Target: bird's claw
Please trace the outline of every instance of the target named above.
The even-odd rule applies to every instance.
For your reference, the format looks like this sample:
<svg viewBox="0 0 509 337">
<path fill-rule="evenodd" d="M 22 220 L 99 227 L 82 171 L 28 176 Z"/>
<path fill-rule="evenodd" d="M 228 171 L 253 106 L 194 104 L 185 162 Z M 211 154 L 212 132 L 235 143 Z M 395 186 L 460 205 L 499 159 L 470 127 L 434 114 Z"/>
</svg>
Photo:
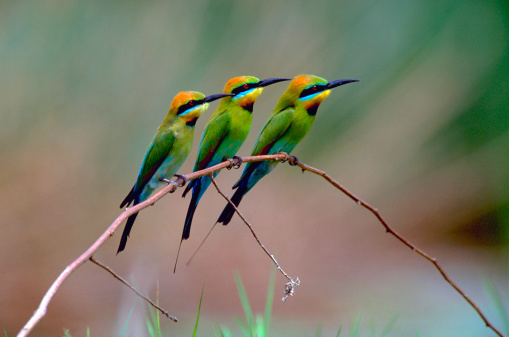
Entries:
<svg viewBox="0 0 509 337">
<path fill-rule="evenodd" d="M 242 165 L 243 161 L 241 157 L 235 155 L 232 159 L 233 159 L 233 161 L 237 160 L 237 163 L 233 164 L 233 168 L 238 169 Z"/>
<path fill-rule="evenodd" d="M 159 180 L 162 182 L 164 182 L 168 184 L 169 185 L 171 184 L 172 185 L 172 189 L 168 192 L 171 193 L 172 193 L 176 191 L 177 189 L 177 184 L 175 182 L 165 178 L 160 178 Z"/>
<path fill-rule="evenodd" d="M 223 161 L 227 161 L 230 163 L 229 166 L 225 167 L 229 170 L 230 170 L 233 168 L 237 169 L 241 166 L 242 162 L 242 160 L 240 157 L 236 156 L 232 157 L 234 158 L 224 158 Z"/>
<path fill-rule="evenodd" d="M 280 154 L 286 156 L 279 162 L 284 163 L 289 160 L 289 156 L 290 158 L 289 154 L 288 154 L 284 152 L 278 152 L 274 154 Z"/>
<path fill-rule="evenodd" d="M 288 158 L 288 162 L 290 166 L 297 166 L 299 163 L 299 161 L 297 157 L 295 156 L 290 156 L 289 154 Z"/>
<path fill-rule="evenodd" d="M 163 182 L 168 183 L 166 184 L 170 184 L 173 182 L 171 180 L 164 178 L 160 178 L 160 181 Z"/>
<path fill-rule="evenodd" d="M 182 183 L 177 185 L 178 187 L 182 187 L 186 185 L 187 183 L 187 178 L 183 175 L 178 174 L 174 174 L 174 176 L 183 180 L 183 182 Z"/>
</svg>

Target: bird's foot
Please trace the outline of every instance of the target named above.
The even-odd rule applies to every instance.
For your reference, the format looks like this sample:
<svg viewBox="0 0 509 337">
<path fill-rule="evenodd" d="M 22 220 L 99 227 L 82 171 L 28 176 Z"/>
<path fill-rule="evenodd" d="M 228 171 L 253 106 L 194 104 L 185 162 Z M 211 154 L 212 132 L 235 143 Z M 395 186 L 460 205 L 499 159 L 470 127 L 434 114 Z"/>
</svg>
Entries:
<svg viewBox="0 0 509 337">
<path fill-rule="evenodd" d="M 296 156 L 292 156 L 288 155 L 288 162 L 290 166 L 297 166 L 299 163 L 299 161 L 297 157 Z"/>
<path fill-rule="evenodd" d="M 183 182 L 182 183 L 177 185 L 178 187 L 182 187 L 186 185 L 187 183 L 187 178 L 183 175 L 178 174 L 174 174 L 174 176 L 183 180 Z"/>
<path fill-rule="evenodd" d="M 233 156 L 232 160 L 237 162 L 233 165 L 233 168 L 237 169 L 241 166 L 243 162 L 241 157 L 234 155 L 236 156 Z"/>
<path fill-rule="evenodd" d="M 166 184 L 170 184 L 173 182 L 171 180 L 164 178 L 160 178 L 160 181 L 163 182 L 168 183 Z"/>
<path fill-rule="evenodd" d="M 286 156 L 279 162 L 284 163 L 289 160 L 290 156 L 288 153 L 284 152 L 278 152 L 273 154 L 278 155 L 282 155 Z"/>
<path fill-rule="evenodd" d="M 243 162 L 241 157 L 235 156 L 232 158 L 224 158 L 223 162 L 224 161 L 229 161 L 230 165 L 226 167 L 229 170 L 231 170 L 232 168 L 239 169 L 242 163 Z"/>
<path fill-rule="evenodd" d="M 175 182 L 165 178 L 160 178 L 159 180 L 162 182 L 164 182 L 168 184 L 169 185 L 171 184 L 172 185 L 172 189 L 168 192 L 171 193 L 172 193 L 176 191 L 177 189 L 177 184 Z"/>
</svg>

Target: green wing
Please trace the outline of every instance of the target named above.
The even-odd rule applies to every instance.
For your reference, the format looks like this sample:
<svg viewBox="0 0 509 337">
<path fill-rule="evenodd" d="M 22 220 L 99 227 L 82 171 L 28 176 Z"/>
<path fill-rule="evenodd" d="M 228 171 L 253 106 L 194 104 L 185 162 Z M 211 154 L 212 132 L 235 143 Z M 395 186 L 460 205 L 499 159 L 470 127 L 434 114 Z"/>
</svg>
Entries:
<svg viewBox="0 0 509 337">
<path fill-rule="evenodd" d="M 294 108 L 289 107 L 271 115 L 259 135 L 251 155 L 261 155 L 268 154 L 273 146 L 285 133 L 291 125 L 295 112 Z M 247 163 L 241 176 L 233 188 L 237 188 L 241 184 L 243 180 L 248 180 L 251 175 L 262 162 L 250 162 Z"/>
<path fill-rule="evenodd" d="M 226 110 L 213 118 L 211 118 L 205 128 L 200 144 L 198 156 L 194 168 L 194 172 L 206 168 L 209 163 L 224 139 L 229 133 L 231 122 L 231 116 Z"/>
<path fill-rule="evenodd" d="M 270 149 L 275 142 L 283 135 L 290 126 L 292 122 L 294 116 L 295 110 L 292 108 L 286 108 L 273 115 L 266 123 L 259 135 L 257 141 L 251 155 L 261 155 L 269 153 Z"/>
<path fill-rule="evenodd" d="M 138 178 L 134 188 L 134 195 L 139 195 L 143 189 L 167 157 L 171 150 L 175 142 L 175 135 L 169 130 L 162 132 L 157 132 L 149 147 L 149 149 L 144 159 L 138 175 Z"/>
</svg>

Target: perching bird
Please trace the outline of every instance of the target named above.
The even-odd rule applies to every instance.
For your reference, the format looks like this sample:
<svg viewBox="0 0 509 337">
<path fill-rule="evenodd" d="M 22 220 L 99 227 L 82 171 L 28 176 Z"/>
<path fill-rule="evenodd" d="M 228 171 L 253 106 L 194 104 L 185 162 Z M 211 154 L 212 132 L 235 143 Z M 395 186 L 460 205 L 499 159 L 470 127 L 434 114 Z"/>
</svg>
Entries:
<svg viewBox="0 0 509 337">
<path fill-rule="evenodd" d="M 348 79 L 329 82 L 322 78 L 311 75 L 298 75 L 290 83 L 288 89 L 284 92 L 259 135 L 251 155 L 259 155 L 274 154 L 280 152 L 290 153 L 309 131 L 314 121 L 319 105 L 329 96 L 331 89 L 349 83 L 359 81 Z M 279 162 L 275 161 L 264 161 L 262 162 L 251 162 L 247 163 L 242 175 L 233 188 L 238 188 L 230 200 L 237 206 L 248 191 L 262 178 L 273 170 Z M 227 226 L 235 211 L 229 203 L 218 218 L 217 222 Z"/>
<path fill-rule="evenodd" d="M 147 199 L 154 190 L 164 184 L 175 175 L 187 157 L 192 147 L 195 123 L 200 116 L 208 107 L 207 103 L 232 94 L 218 94 L 205 97 L 202 93 L 189 91 L 178 93 L 173 100 L 168 113 L 156 133 L 143 160 L 136 183 L 121 204 L 120 209 L 131 204 L 135 205 Z M 124 250 L 130 232 L 138 213 L 129 216 L 123 232 L 117 254 Z"/>
<path fill-rule="evenodd" d="M 224 160 L 233 157 L 246 139 L 251 126 L 253 107 L 255 101 L 262 92 L 264 87 L 279 82 L 289 80 L 289 78 L 270 78 L 261 81 L 257 78 L 252 76 L 241 76 L 230 79 L 225 86 L 223 92 L 236 95 L 231 97 L 224 97 L 208 122 L 203 133 L 193 171 L 201 170 L 218 164 Z M 193 191 L 184 226 L 181 241 L 189 238 L 192 220 L 198 203 L 212 181 L 206 176 L 193 180 L 186 188 L 183 197 L 192 189 Z M 214 178 L 220 172 L 213 173 Z"/>
</svg>

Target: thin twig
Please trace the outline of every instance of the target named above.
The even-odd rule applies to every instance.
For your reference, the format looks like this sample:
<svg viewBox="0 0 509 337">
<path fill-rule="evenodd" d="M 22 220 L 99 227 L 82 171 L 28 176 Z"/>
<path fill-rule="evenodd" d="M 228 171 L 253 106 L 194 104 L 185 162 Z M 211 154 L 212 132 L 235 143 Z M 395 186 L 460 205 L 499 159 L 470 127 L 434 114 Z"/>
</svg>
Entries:
<svg viewBox="0 0 509 337">
<path fill-rule="evenodd" d="M 35 312 L 20 331 L 16 337 L 23 337 L 27 336 L 46 314 L 47 308 L 53 297 L 65 280 L 78 268 L 84 263 L 105 243 L 108 238 L 112 236 L 117 228 L 131 215 L 140 211 L 145 208 L 152 205 L 168 193 L 174 192 L 178 186 L 185 182 L 183 178 L 179 177 L 171 184 L 163 188 L 146 200 L 134 206 L 128 208 L 118 216 L 115 220 L 97 240 L 83 253 L 66 267 L 49 288 Z M 223 169 L 232 165 L 230 161 L 226 161 L 207 169 L 191 173 L 184 176 L 187 180 L 195 179 Z M 273 160 L 281 160 L 285 158 L 286 154 L 277 154 L 275 155 L 254 156 L 231 160 L 237 164 L 241 162 L 249 162 Z"/>
<path fill-rule="evenodd" d="M 300 285 L 300 281 L 298 277 L 292 279 L 280 266 L 273 254 L 270 253 L 259 239 L 256 234 L 251 225 L 245 218 L 235 205 L 220 189 L 211 173 L 209 176 L 218 193 L 231 205 L 242 220 L 246 224 L 259 245 L 264 251 L 271 259 L 277 268 L 289 281 L 286 285 L 284 296 L 281 301 L 285 302 L 288 296 L 293 296 L 295 287 Z"/>
<path fill-rule="evenodd" d="M 139 296 L 149 303 L 151 305 L 156 309 L 158 310 L 164 315 L 175 322 L 177 322 L 177 318 L 174 316 L 170 315 L 167 311 L 160 307 L 147 297 L 142 294 L 125 280 L 114 272 L 112 269 L 98 261 L 92 257 L 88 259 L 95 264 L 102 268 L 112 275 L 115 278 L 125 285 Z"/>
<path fill-rule="evenodd" d="M 199 246 L 198 247 L 194 252 L 191 257 L 186 264 L 185 267 L 189 267 L 193 259 L 198 252 L 201 248 L 210 235 L 213 230 L 217 224 L 217 222 L 216 221 L 205 237 L 201 242 Z"/>
<path fill-rule="evenodd" d="M 303 171 L 309 171 L 322 177 L 358 204 L 372 212 L 375 216 L 384 227 L 387 233 L 391 234 L 413 251 L 420 255 L 433 264 L 446 281 L 448 283 L 471 305 L 485 323 L 487 327 L 491 328 L 498 336 L 502 337 L 506 336 L 494 326 L 490 322 L 481 310 L 457 284 L 449 277 L 441 266 L 437 262 L 436 258 L 432 257 L 420 249 L 403 237 L 389 226 L 387 222 L 383 218 L 377 209 L 368 204 L 356 196 L 331 177 L 325 172 L 305 164 L 299 161 L 294 157 L 288 155 L 289 163 L 300 167 Z"/>
<path fill-rule="evenodd" d="M 485 323 L 487 327 L 491 328 L 498 336 L 504 337 L 504 335 L 491 324 L 479 308 L 447 275 L 436 261 L 436 259 L 431 257 L 410 243 L 390 228 L 375 208 L 365 203 L 343 187 L 333 179 L 326 173 L 317 169 L 297 161 L 295 157 L 290 156 L 284 152 L 272 155 L 252 156 L 229 160 L 206 169 L 188 174 L 184 176 L 188 181 L 202 177 L 221 170 L 232 165 L 237 165 L 242 162 L 276 161 L 287 160 L 292 164 L 296 164 L 302 169 L 316 174 L 321 176 L 360 205 L 366 208 L 376 216 L 389 233 L 393 234 L 399 240 L 411 249 L 432 263 L 450 285 L 474 308 Z M 32 331 L 35 326 L 46 314 L 48 305 L 55 294 L 63 283 L 69 276 L 73 272 L 91 257 L 129 216 L 140 211 L 145 208 L 152 205 L 168 193 L 172 193 L 177 189 L 177 185 L 181 185 L 185 182 L 183 178 L 179 177 L 170 184 L 159 191 L 143 202 L 128 208 L 117 217 L 114 221 L 98 239 L 83 253 L 63 270 L 47 291 L 37 309 L 22 329 L 17 336 L 22 337 L 26 336 Z"/>
</svg>

